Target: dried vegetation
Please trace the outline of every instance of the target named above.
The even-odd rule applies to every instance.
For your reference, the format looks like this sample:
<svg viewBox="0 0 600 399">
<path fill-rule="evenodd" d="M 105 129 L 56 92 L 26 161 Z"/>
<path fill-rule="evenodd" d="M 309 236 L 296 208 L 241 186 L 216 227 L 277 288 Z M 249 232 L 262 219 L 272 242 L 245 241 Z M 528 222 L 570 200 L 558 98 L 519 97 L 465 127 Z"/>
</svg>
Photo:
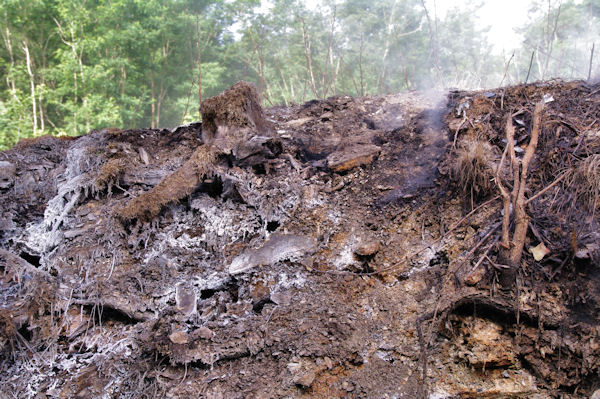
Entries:
<svg viewBox="0 0 600 399">
<path fill-rule="evenodd" d="M 593 213 L 596 212 L 600 204 L 600 153 L 594 153 L 586 156 L 576 162 L 574 166 L 568 169 L 563 188 L 565 189 L 574 188 L 575 202 L 580 204 Z"/>
<path fill-rule="evenodd" d="M 455 151 L 453 164 L 451 171 L 451 177 L 465 193 L 478 198 L 486 197 L 494 191 L 495 185 L 493 180 L 498 159 L 493 147 L 487 141 L 466 139 L 461 141 L 459 148 Z"/>
<path fill-rule="evenodd" d="M 110 195 L 112 193 L 112 189 L 114 185 L 119 185 L 121 178 L 125 171 L 127 164 L 125 160 L 120 158 L 113 159 L 109 159 L 105 164 L 103 164 L 94 183 L 94 189 L 98 192 L 107 190 Z"/>
</svg>

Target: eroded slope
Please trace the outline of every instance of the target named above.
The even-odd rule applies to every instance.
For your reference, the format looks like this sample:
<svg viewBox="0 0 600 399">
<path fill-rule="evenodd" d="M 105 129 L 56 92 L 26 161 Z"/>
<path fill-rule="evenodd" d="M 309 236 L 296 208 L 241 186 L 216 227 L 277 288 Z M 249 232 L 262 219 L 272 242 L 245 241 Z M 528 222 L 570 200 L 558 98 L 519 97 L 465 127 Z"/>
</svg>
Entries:
<svg viewBox="0 0 600 399">
<path fill-rule="evenodd" d="M 549 186 L 560 173 L 599 156 L 598 112 L 599 86 L 556 82 L 477 93 L 451 93 L 448 98 L 411 94 L 362 98 L 339 97 L 265 111 L 284 147 L 278 156 L 245 166 L 223 160 L 215 174 L 205 176 L 189 196 L 169 204 L 152 220 L 121 220 L 117 212 L 180 168 L 202 144 L 199 124 L 168 130 L 124 131 L 109 129 L 68 141 L 48 137 L 24 143 L 0 155 L 0 228 L 2 383 L 4 394 L 22 397 L 285 397 L 587 397 L 598 387 L 598 282 L 597 245 L 598 208 L 593 189 L 582 191 L 583 185 L 556 184 L 531 203 L 532 225 L 527 250 L 544 241 L 552 253 L 537 261 L 527 251 L 515 285 L 500 287 L 496 278 L 501 202 L 491 176 L 505 147 L 503 123 L 509 111 L 519 128 L 519 145 L 527 141 L 533 107 L 545 94 L 553 96 L 546 109 L 542 141 L 530 181 L 532 194 Z M 455 168 L 466 156 L 460 150 L 476 140 L 487 143 L 487 153 L 478 169 L 488 180 L 461 180 Z M 566 209 L 570 201 L 581 206 Z"/>
</svg>

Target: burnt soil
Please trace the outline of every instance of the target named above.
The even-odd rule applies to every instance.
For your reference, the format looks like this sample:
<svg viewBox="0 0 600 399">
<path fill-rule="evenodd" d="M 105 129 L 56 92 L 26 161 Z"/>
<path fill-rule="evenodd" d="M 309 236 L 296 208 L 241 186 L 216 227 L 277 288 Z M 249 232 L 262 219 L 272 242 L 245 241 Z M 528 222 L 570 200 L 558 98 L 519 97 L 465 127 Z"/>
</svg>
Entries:
<svg viewBox="0 0 600 399">
<path fill-rule="evenodd" d="M 586 398 L 600 387 L 600 270 L 599 266 L 600 218 L 600 84 L 553 81 L 478 92 L 414 93 L 357 98 L 341 97 L 264 110 L 283 146 L 277 157 L 248 165 L 218 165 L 219 172 L 203 179 L 186 198 L 167 205 L 155 219 L 124 222 L 117 217 L 119 210 L 181 167 L 202 143 L 200 123 L 170 129 L 138 130 L 103 129 L 75 139 L 45 137 L 24 141 L 0 155 L 0 396 L 24 398 L 189 398 L 307 397 L 432 398 Z M 515 126 L 518 151 L 527 149 L 535 104 L 545 99 L 540 139 L 528 178 L 528 199 L 541 192 L 526 207 L 532 221 L 514 282 L 501 284 L 500 233 L 502 202 L 493 178 L 506 144 L 504 126 L 509 114 Z M 539 261 L 532 256 L 541 243 L 548 249 Z M 471 157 L 476 146 L 483 149 L 479 157 Z"/>
</svg>

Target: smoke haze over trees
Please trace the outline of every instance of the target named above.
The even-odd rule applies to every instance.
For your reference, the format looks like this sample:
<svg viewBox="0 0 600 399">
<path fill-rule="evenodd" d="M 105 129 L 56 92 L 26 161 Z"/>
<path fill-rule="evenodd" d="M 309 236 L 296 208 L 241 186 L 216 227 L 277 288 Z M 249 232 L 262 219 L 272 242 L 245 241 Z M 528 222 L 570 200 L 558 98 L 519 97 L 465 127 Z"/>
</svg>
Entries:
<svg viewBox="0 0 600 399">
<path fill-rule="evenodd" d="M 495 54 L 483 24 L 476 22 L 477 4 L 465 5 L 440 13 L 433 2 L 422 0 L 319 0 L 315 7 L 296 0 L 273 0 L 262 6 L 258 0 L 77 0 L 0 0 L 0 149 L 6 149 L 22 138 L 50 134 L 77 135 L 105 127 L 169 127 L 198 119 L 199 97 L 213 96 L 239 80 L 247 80 L 257 85 L 265 105 L 284 105 L 337 95 L 381 94 L 416 89 L 459 87 L 490 87 L 551 78 L 582 79 L 594 78 L 599 72 L 600 0 L 532 0 L 528 23 L 519 28 L 524 42 L 515 44 L 514 53 Z"/>
</svg>

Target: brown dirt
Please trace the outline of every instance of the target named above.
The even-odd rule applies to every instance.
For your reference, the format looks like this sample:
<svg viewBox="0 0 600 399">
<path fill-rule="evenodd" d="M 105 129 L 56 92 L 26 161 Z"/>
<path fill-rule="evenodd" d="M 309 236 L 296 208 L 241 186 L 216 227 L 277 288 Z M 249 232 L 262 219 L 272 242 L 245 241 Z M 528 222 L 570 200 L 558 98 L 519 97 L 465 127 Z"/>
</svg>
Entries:
<svg viewBox="0 0 600 399">
<path fill-rule="evenodd" d="M 286 108 L 267 109 L 264 115 L 282 145 L 275 151 L 253 152 L 251 163 L 225 159 L 215 165 L 215 177 L 203 179 L 188 166 L 204 148 L 201 124 L 161 130 L 96 131 L 71 141 L 45 137 L 0 153 L 0 397 L 126 397 L 219 398 L 274 397 L 585 398 L 600 387 L 600 323 L 599 219 L 595 175 L 589 168 L 600 154 L 600 85 L 553 81 L 481 92 L 454 92 L 438 97 L 417 93 L 361 98 L 337 97 Z M 529 177 L 529 199 L 546 188 L 526 208 L 532 220 L 516 282 L 508 287 L 498 284 L 501 202 L 490 174 L 503 151 L 506 115 L 512 113 L 518 147 L 527 145 L 533 107 L 545 95 L 554 97 L 545 107 L 542 132 Z M 123 223 L 116 215 L 134 203 L 138 223 Z M 478 140 L 489 152 L 472 159 L 463 150 Z M 542 242 L 551 252 L 537 262 L 529 251 Z M 159 188 L 179 172 L 181 181 L 168 190 Z M 167 200 L 147 196 L 165 191 Z M 468 179 L 455 178 L 466 169 Z M 567 177 L 551 186 L 562 173 Z"/>
</svg>

